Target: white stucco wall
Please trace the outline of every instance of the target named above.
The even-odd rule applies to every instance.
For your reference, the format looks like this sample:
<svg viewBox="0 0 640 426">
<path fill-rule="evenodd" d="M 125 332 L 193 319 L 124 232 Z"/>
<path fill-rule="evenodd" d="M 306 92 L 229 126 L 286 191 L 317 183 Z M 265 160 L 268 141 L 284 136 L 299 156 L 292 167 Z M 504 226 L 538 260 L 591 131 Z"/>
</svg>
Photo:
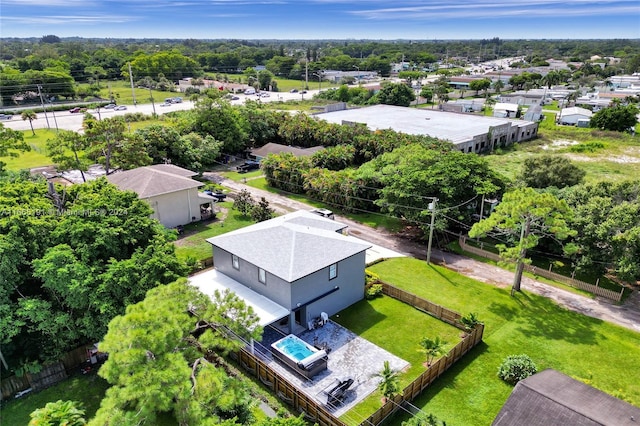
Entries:
<svg viewBox="0 0 640 426">
<path fill-rule="evenodd" d="M 198 191 L 196 187 L 188 190 L 184 190 L 152 197 L 145 199 L 151 206 L 155 212 L 151 217 L 160 221 L 166 228 L 172 228 L 181 225 L 185 225 L 192 222 L 201 220 L 200 207 L 201 200 L 198 196 Z M 206 200 L 201 201 L 206 203 Z"/>
</svg>

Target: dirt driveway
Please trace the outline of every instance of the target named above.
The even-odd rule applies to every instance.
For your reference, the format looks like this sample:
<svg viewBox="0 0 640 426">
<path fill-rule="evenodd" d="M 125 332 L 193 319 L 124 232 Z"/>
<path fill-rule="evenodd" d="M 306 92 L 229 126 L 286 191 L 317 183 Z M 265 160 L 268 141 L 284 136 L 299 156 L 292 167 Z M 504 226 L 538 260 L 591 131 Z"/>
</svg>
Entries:
<svg viewBox="0 0 640 426">
<path fill-rule="evenodd" d="M 530 292 L 550 298 L 560 305 L 570 310 L 607 321 L 640 332 L 640 294 L 637 290 L 628 298 L 623 305 L 616 305 L 603 298 L 597 298 L 593 299 L 563 290 L 523 276 L 522 288 Z M 476 280 L 502 287 L 509 287 L 513 279 L 513 273 L 498 267 L 479 262 L 473 259 L 451 253 L 434 250 L 431 257 L 432 261 Z M 374 229 L 340 216 L 335 216 L 337 220 L 348 225 L 350 234 L 359 238 L 406 255 L 420 259 L 426 259 L 426 246 L 377 229 Z M 221 184 L 236 192 L 246 188 L 256 198 L 265 197 L 276 211 L 280 213 L 285 213 L 297 210 L 311 210 L 312 206 L 269 192 L 254 188 L 242 183 L 232 181 L 212 172 L 204 174 L 211 180 Z"/>
</svg>

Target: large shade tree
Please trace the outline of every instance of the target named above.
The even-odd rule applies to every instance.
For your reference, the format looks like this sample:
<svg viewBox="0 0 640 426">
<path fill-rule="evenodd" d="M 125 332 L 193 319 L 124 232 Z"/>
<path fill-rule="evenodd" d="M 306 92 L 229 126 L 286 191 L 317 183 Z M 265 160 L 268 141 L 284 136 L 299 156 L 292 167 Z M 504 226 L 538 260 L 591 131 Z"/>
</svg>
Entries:
<svg viewBox="0 0 640 426">
<path fill-rule="evenodd" d="M 126 425 L 155 424 L 158 413 L 171 412 L 179 424 L 248 424 L 253 420 L 250 410 L 252 400 L 243 382 L 229 376 L 223 356 L 242 347 L 243 341 L 259 337 L 262 332 L 257 316 L 233 292 L 215 293 L 213 300 L 182 279 L 173 283 L 150 290 L 144 300 L 128 307 L 125 314 L 111 320 L 108 332 L 99 346 L 100 350 L 108 352 L 110 357 L 98 373 L 112 385 L 90 425 Z"/>
<path fill-rule="evenodd" d="M 512 261 L 516 263 L 516 268 L 512 290 L 512 295 L 521 288 L 521 283 L 524 265 L 530 262 L 528 251 L 536 247 L 539 243 L 541 238 L 552 238 L 559 242 L 577 233 L 569 228 L 568 221 L 571 217 L 572 211 L 565 201 L 561 200 L 549 193 L 542 193 L 527 187 L 505 193 L 503 199 L 490 216 L 473 225 L 469 233 L 472 238 L 484 236 L 491 232 L 498 234 L 507 239 L 507 243 L 497 245 L 501 257 L 506 261 Z M 577 250 L 573 244 L 567 244 L 564 248 L 566 253 L 571 254 Z"/>
<path fill-rule="evenodd" d="M 124 312 L 125 305 L 140 301 L 148 289 L 176 280 L 186 272 L 182 263 L 177 260 L 172 242 L 173 236 L 156 221 L 150 218 L 151 208 L 134 193 L 121 191 L 103 179 L 66 188 L 48 188 L 46 181 L 33 181 L 22 178 L 5 178 L 0 181 L 0 220 L 0 335 L 3 353 L 14 369 L 20 361 L 49 361 L 82 344 L 99 340 L 105 333 L 108 322 L 115 316 Z"/>
</svg>

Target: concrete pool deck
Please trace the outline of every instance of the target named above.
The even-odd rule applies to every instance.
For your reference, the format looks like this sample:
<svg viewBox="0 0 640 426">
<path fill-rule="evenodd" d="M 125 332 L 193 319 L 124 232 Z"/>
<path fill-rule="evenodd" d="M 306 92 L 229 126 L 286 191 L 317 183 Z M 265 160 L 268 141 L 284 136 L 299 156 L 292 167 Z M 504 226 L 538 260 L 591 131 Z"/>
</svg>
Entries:
<svg viewBox="0 0 640 426">
<path fill-rule="evenodd" d="M 312 345 L 324 346 L 325 342 L 329 349 L 327 369 L 308 380 L 299 375 L 272 358 L 269 354 L 271 341 L 263 341 L 264 346 L 259 349 L 259 353 L 267 353 L 269 365 L 275 369 L 300 390 L 329 409 L 332 414 L 339 417 L 376 390 L 379 380 L 375 375 L 382 370 L 384 361 L 389 361 L 391 368 L 396 371 L 402 371 L 408 367 L 409 363 L 381 348 L 332 321 L 328 321 L 323 327 L 305 331 L 297 337 Z M 323 392 L 335 385 L 338 380 L 343 380 L 351 378 L 355 381 L 346 393 L 342 403 L 336 406 L 327 406 L 327 395 Z"/>
</svg>

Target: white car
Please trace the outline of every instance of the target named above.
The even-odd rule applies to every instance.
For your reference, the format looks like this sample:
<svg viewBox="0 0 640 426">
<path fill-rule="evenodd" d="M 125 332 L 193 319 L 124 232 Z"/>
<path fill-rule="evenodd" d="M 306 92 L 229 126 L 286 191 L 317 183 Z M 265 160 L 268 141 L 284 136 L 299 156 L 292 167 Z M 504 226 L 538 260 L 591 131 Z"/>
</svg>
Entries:
<svg viewBox="0 0 640 426">
<path fill-rule="evenodd" d="M 113 108 L 116 112 L 117 111 L 127 110 L 127 107 L 123 105 L 119 105 L 121 106 L 117 106 Z"/>
</svg>

